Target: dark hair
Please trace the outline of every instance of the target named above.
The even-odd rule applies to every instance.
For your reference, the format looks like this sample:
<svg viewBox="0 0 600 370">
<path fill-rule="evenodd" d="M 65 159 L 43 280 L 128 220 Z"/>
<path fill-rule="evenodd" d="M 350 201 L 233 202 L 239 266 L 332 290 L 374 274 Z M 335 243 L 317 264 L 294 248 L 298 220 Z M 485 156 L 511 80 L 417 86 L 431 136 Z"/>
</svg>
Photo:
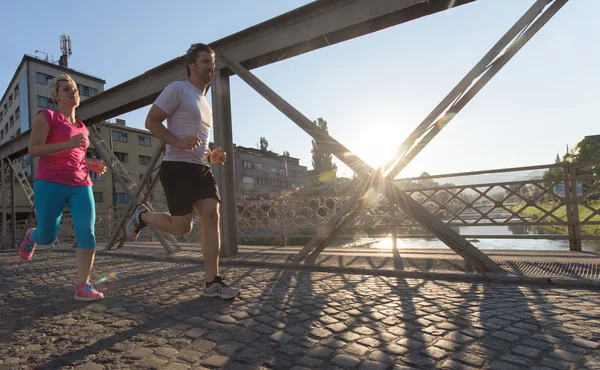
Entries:
<svg viewBox="0 0 600 370">
<path fill-rule="evenodd" d="M 214 50 L 207 45 L 202 43 L 197 43 L 191 45 L 187 51 L 185 57 L 187 76 L 190 77 L 190 72 L 188 64 L 196 62 L 197 54 L 200 52 L 204 51 L 209 53 L 215 55 Z"/>
</svg>

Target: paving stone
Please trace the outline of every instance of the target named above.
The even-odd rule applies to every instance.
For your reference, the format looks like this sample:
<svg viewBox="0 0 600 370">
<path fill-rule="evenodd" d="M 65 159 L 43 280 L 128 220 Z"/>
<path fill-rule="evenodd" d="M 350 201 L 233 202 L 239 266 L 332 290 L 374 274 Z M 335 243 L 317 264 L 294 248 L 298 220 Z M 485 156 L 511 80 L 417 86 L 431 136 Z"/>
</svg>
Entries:
<svg viewBox="0 0 600 370">
<path fill-rule="evenodd" d="M 132 351 L 131 352 L 126 354 L 125 357 L 135 360 L 139 360 L 144 358 L 148 356 L 154 352 L 153 350 L 149 348 L 145 348 L 141 347 L 142 348 L 137 348 Z"/>
<path fill-rule="evenodd" d="M 171 347 L 163 347 L 158 349 L 153 353 L 157 356 L 163 357 L 169 359 L 170 359 L 176 356 L 179 352 L 179 351 Z"/>
<path fill-rule="evenodd" d="M 229 359 L 228 357 L 219 355 L 212 355 L 208 357 L 201 360 L 200 363 L 205 366 L 212 367 L 221 367 L 225 365 Z"/>
<path fill-rule="evenodd" d="M 588 349 L 596 349 L 600 348 L 600 342 L 596 341 L 591 341 L 579 338 L 574 338 L 570 343 L 576 346 L 581 347 Z"/>
<path fill-rule="evenodd" d="M 373 361 L 364 361 L 360 363 L 359 370 L 384 370 L 388 369 L 389 365 L 387 364 L 382 363 Z"/>
<path fill-rule="evenodd" d="M 323 360 L 308 356 L 304 356 L 299 359 L 297 363 L 300 365 L 306 366 L 309 368 L 317 368 L 321 366 L 324 362 Z"/>
<path fill-rule="evenodd" d="M 187 364 L 180 362 L 172 362 L 170 363 L 161 369 L 162 370 L 186 370 L 191 369 L 191 366 Z"/>
<path fill-rule="evenodd" d="M 107 285 L 102 303 L 84 304 L 72 301 L 72 280 L 76 278 L 71 259 L 60 253 L 40 251 L 32 263 L 14 265 L 14 256 L 0 254 L 0 310 L 4 313 L 0 325 L 0 337 L 11 338 L 0 345 L 0 368 L 78 369 L 164 368 L 173 370 L 219 368 L 240 370 L 280 368 L 375 369 L 449 368 L 456 369 L 500 368 L 504 369 L 523 368 L 540 370 L 572 368 L 600 369 L 599 345 L 600 329 L 600 291 L 576 288 L 530 287 L 495 283 L 439 281 L 323 272 L 289 271 L 257 267 L 223 266 L 223 272 L 243 290 L 244 298 L 230 301 L 203 298 L 194 285 L 179 282 L 197 281 L 201 274 L 197 264 L 183 262 L 136 260 L 98 254 L 94 271 L 101 276 L 121 268 L 128 271 L 128 279 L 122 284 Z M 46 299 L 51 291 L 57 300 Z"/>
<path fill-rule="evenodd" d="M 358 359 L 354 357 L 348 355 L 342 354 L 340 354 L 335 356 L 331 359 L 331 363 L 342 367 L 347 369 L 356 367 L 361 361 Z"/>
<path fill-rule="evenodd" d="M 534 348 L 522 346 L 519 346 L 515 348 L 514 347 L 513 352 L 529 357 L 534 358 L 538 356 L 540 352 L 540 350 Z"/>
<path fill-rule="evenodd" d="M 193 364 L 200 360 L 204 355 L 204 353 L 198 351 L 192 350 L 186 350 L 188 349 L 181 351 L 177 357 L 177 359 L 184 361 L 190 364 Z"/>
<path fill-rule="evenodd" d="M 153 356 L 149 356 L 140 361 L 136 364 L 137 367 L 147 369 L 159 369 L 164 365 L 168 363 L 168 360 Z"/>
</svg>

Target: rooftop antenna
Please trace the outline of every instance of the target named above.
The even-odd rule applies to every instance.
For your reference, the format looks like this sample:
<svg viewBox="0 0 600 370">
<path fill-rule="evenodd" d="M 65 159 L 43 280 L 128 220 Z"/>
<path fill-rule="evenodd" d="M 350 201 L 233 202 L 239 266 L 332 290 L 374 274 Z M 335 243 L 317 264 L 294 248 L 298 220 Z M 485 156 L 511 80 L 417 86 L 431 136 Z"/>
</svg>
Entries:
<svg viewBox="0 0 600 370">
<path fill-rule="evenodd" d="M 60 37 L 60 42 L 61 56 L 59 60 L 59 66 L 63 67 L 68 68 L 68 59 L 72 54 L 72 45 L 70 36 L 62 35 Z"/>
<path fill-rule="evenodd" d="M 48 58 L 48 53 L 43 52 L 38 50 L 35 50 L 36 55 L 38 53 L 45 54 L 45 56 L 44 61 L 48 62 L 49 61 Z"/>
</svg>

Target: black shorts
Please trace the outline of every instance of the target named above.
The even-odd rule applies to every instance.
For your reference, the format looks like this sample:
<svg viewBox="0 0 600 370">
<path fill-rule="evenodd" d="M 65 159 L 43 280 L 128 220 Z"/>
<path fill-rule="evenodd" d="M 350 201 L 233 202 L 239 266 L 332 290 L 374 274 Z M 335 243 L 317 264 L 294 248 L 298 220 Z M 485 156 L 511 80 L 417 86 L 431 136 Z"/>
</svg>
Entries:
<svg viewBox="0 0 600 370">
<path fill-rule="evenodd" d="M 220 202 L 221 201 L 216 182 L 210 167 L 199 164 L 184 162 L 162 161 L 159 171 L 159 178 L 164 190 L 169 210 L 172 216 L 183 216 L 192 213 L 194 210 L 193 206 L 196 201 L 204 199 L 213 198 Z"/>
</svg>

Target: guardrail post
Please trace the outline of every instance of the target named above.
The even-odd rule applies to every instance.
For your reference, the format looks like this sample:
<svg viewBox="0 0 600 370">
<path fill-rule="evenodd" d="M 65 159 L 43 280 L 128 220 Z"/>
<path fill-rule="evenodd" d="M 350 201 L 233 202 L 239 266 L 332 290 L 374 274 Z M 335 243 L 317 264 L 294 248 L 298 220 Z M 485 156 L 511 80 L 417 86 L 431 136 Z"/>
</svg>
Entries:
<svg viewBox="0 0 600 370">
<path fill-rule="evenodd" d="M 570 251 L 582 251 L 581 232 L 579 214 L 578 210 L 579 204 L 579 198 L 577 192 L 577 184 L 576 169 L 574 164 L 569 164 L 563 167 L 565 198 L 568 229 L 569 241 L 569 247 Z"/>
</svg>

